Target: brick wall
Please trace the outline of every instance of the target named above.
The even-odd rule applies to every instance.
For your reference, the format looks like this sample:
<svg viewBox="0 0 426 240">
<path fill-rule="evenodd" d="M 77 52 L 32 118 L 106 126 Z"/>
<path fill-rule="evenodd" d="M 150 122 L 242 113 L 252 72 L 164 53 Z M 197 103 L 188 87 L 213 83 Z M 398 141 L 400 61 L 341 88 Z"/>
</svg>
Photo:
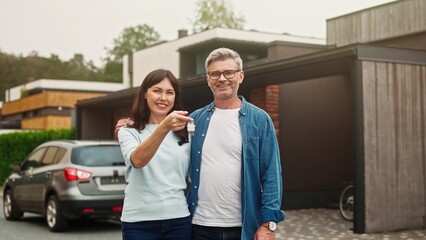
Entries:
<svg viewBox="0 0 426 240">
<path fill-rule="evenodd" d="M 264 87 L 253 89 L 250 92 L 250 102 L 266 111 L 269 114 L 273 121 L 277 137 L 279 137 L 279 85 L 269 85 Z"/>
</svg>

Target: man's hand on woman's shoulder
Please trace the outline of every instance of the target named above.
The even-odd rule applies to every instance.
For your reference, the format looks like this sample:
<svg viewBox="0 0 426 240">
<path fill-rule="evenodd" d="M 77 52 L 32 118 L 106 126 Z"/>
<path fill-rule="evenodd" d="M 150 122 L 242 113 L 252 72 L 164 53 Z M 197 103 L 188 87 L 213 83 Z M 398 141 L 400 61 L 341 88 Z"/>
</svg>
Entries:
<svg viewBox="0 0 426 240">
<path fill-rule="evenodd" d="M 114 133 L 115 131 L 115 135 L 117 135 L 119 130 L 120 130 L 120 128 L 124 127 L 131 126 L 135 123 L 134 122 L 132 119 L 128 118 L 123 118 L 121 119 L 117 122 L 116 127 Z"/>
</svg>

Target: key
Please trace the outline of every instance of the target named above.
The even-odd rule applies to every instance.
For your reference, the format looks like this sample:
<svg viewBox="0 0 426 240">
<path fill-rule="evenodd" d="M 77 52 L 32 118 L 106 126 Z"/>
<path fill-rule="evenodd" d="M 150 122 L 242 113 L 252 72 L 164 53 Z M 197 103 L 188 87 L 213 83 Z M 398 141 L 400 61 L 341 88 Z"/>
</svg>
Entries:
<svg viewBox="0 0 426 240">
<path fill-rule="evenodd" d="M 187 124 L 187 128 L 188 132 L 191 136 L 194 136 L 195 128 L 195 124 L 192 122 L 191 122 Z"/>
<path fill-rule="evenodd" d="M 194 137 L 195 128 L 195 124 L 193 122 L 189 122 L 187 125 L 188 134 L 189 134 L 188 138 L 188 142 L 191 142 L 193 135 Z"/>
</svg>

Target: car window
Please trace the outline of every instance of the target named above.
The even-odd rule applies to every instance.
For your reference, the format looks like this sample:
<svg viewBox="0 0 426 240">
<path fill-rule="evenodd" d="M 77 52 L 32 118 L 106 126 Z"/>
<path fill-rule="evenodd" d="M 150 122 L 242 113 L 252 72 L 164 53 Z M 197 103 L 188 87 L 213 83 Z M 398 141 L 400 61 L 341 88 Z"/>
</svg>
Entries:
<svg viewBox="0 0 426 240">
<path fill-rule="evenodd" d="M 41 162 L 43 166 L 44 165 L 49 165 L 53 164 L 55 157 L 56 154 L 58 150 L 58 147 L 48 147 L 46 153 L 45 153 L 43 158 Z"/>
<path fill-rule="evenodd" d="M 66 149 L 61 147 L 58 147 L 58 150 L 55 156 L 53 163 L 55 164 L 59 162 L 60 162 L 61 158 L 62 159 L 66 152 Z"/>
<path fill-rule="evenodd" d="M 71 162 L 75 164 L 86 166 L 115 166 L 124 165 L 124 161 L 121 150 L 119 145 L 97 145 L 95 146 L 89 146 L 74 148 L 72 152 L 71 158 Z"/>
<path fill-rule="evenodd" d="M 42 157 L 43 157 L 46 150 L 46 148 L 41 148 L 30 154 L 26 161 L 24 163 L 22 167 L 23 170 L 25 170 L 29 168 L 36 168 L 40 166 L 41 164 Z"/>
</svg>

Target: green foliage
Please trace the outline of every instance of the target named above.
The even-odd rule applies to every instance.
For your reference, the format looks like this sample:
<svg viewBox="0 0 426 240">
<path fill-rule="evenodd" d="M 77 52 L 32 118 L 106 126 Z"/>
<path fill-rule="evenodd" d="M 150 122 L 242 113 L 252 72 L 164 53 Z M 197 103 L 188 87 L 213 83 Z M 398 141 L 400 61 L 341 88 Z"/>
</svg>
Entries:
<svg viewBox="0 0 426 240">
<path fill-rule="evenodd" d="M 63 129 L 59 130 L 34 131 L 30 132 L 21 132 L 5 134 L 0 135 L 0 185 L 2 185 L 11 172 L 11 166 L 17 164 L 21 163 L 32 150 L 40 144 L 50 140 L 59 139 L 74 139 L 74 129 Z"/>
<path fill-rule="evenodd" d="M 100 79 L 101 81 L 108 82 L 112 82 L 116 79 L 121 79 L 122 77 L 123 69 L 122 71 L 123 67 L 121 62 L 114 62 L 110 61 L 112 62 L 106 62 L 105 66 L 104 67 L 101 71 L 102 71 L 102 76 Z"/>
<path fill-rule="evenodd" d="M 195 20 L 193 24 L 193 29 L 194 33 L 200 32 L 209 29 L 218 27 L 236 29 L 242 29 L 245 22 L 245 18 L 234 13 L 232 8 L 226 4 L 225 0 L 198 0 L 196 7 L 196 15 Z"/>
<path fill-rule="evenodd" d="M 24 85 L 21 89 L 21 97 L 23 98 L 29 96 L 29 93 L 25 86 Z"/>
<path fill-rule="evenodd" d="M 128 54 L 145 48 L 155 43 L 159 40 L 160 36 L 151 26 L 145 24 L 141 25 L 138 25 L 134 27 L 130 27 L 126 28 L 120 33 L 119 37 L 114 39 L 113 42 L 114 45 L 112 49 L 106 49 L 107 53 L 107 63 L 111 62 L 118 63 L 122 63 L 122 57 Z"/>
</svg>

